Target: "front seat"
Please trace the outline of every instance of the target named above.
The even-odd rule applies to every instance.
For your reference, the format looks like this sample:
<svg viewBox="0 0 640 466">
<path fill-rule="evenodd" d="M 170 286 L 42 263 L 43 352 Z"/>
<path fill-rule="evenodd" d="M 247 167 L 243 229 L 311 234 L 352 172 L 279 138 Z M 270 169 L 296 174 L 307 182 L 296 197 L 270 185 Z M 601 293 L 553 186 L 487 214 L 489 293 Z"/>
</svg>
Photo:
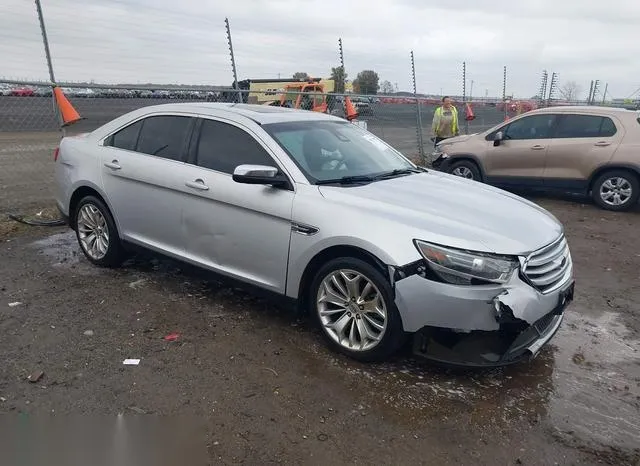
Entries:
<svg viewBox="0 0 640 466">
<path fill-rule="evenodd" d="M 325 146 L 327 145 L 320 142 L 320 136 L 315 130 L 304 134 L 303 145 L 303 155 L 307 166 L 312 176 L 316 177 L 322 172 L 324 163 L 326 162 L 326 157 L 322 154 L 322 149 L 331 150 Z"/>
</svg>

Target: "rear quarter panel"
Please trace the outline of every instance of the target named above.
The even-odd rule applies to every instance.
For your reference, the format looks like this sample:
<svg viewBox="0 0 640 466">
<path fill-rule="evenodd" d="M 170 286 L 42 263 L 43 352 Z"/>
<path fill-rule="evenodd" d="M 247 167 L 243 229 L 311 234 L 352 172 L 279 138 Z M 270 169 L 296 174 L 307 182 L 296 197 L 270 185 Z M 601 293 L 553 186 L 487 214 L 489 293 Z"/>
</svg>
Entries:
<svg viewBox="0 0 640 466">
<path fill-rule="evenodd" d="M 70 215 L 69 206 L 72 195 L 79 187 L 86 186 L 98 191 L 104 198 L 99 168 L 99 161 L 96 150 L 92 150 L 93 140 L 87 135 L 76 136 L 66 137 L 61 140 L 58 160 L 55 166 L 55 194 L 56 202 L 61 211 L 66 215 Z"/>
<path fill-rule="evenodd" d="M 640 113 L 637 112 L 632 115 L 628 115 L 622 122 L 625 127 L 625 134 L 617 150 L 609 162 L 616 165 L 633 167 L 640 174 Z"/>
</svg>

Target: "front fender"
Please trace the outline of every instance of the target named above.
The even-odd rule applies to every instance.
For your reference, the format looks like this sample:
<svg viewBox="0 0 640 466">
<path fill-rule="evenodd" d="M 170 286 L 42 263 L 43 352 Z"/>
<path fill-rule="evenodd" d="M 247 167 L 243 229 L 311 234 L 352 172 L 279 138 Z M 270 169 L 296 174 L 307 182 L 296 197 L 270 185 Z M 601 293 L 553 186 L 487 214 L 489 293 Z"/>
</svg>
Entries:
<svg viewBox="0 0 640 466">
<path fill-rule="evenodd" d="M 291 237 L 289 265 L 287 275 L 286 296 L 293 298 L 297 298 L 302 278 L 307 267 L 314 257 L 332 247 L 351 247 L 363 250 L 377 258 L 384 265 L 398 265 L 391 255 L 381 248 L 370 242 L 362 239 L 348 236 L 341 236 L 329 237 L 318 241 L 312 236 L 306 236 L 294 232 Z"/>
</svg>

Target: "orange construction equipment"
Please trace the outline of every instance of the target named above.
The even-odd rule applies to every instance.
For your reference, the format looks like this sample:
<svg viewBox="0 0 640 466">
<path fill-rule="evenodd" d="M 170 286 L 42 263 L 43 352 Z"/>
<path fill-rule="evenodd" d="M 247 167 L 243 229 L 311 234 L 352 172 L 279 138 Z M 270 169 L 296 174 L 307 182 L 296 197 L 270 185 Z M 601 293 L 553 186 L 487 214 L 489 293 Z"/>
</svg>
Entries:
<svg viewBox="0 0 640 466">
<path fill-rule="evenodd" d="M 471 121 L 475 119 L 475 116 L 472 108 L 470 104 L 466 102 L 465 107 L 465 120 L 467 121 Z"/>
<path fill-rule="evenodd" d="M 303 109 L 317 112 L 326 113 L 328 108 L 324 86 L 311 78 L 307 81 L 293 82 L 284 86 L 284 90 L 279 99 L 271 102 L 266 102 L 262 105 L 279 106 L 298 109 Z"/>
<path fill-rule="evenodd" d="M 348 96 L 345 96 L 344 100 L 345 108 L 346 119 L 349 121 L 356 119 L 359 115 L 353 104 L 351 100 Z"/>
<path fill-rule="evenodd" d="M 58 86 L 53 86 L 53 92 L 54 96 L 62 121 L 62 127 L 68 126 L 80 120 L 81 118 L 79 114 L 72 105 Z"/>
</svg>

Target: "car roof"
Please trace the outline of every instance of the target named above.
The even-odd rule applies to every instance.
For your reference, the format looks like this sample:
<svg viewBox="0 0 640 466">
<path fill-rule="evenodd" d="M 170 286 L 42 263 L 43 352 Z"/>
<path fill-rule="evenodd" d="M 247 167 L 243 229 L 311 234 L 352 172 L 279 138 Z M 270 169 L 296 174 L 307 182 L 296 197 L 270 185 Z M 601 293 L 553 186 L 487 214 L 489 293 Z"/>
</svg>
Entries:
<svg viewBox="0 0 640 466">
<path fill-rule="evenodd" d="M 231 114 L 240 115 L 253 120 L 260 124 L 275 123 L 295 121 L 316 121 L 320 120 L 329 121 L 344 121 L 343 119 L 323 113 L 306 110 L 300 110 L 273 106 L 252 104 L 224 103 L 194 102 L 190 103 L 176 103 L 156 105 L 145 107 L 146 113 L 165 112 L 176 112 L 195 113 L 203 115 L 220 116 L 220 112 Z"/>
<path fill-rule="evenodd" d="M 613 114 L 632 114 L 636 111 L 623 108 L 600 106 L 575 106 L 569 105 L 567 106 L 554 106 L 537 109 L 529 113 L 596 113 L 600 114 L 604 113 Z"/>
</svg>

